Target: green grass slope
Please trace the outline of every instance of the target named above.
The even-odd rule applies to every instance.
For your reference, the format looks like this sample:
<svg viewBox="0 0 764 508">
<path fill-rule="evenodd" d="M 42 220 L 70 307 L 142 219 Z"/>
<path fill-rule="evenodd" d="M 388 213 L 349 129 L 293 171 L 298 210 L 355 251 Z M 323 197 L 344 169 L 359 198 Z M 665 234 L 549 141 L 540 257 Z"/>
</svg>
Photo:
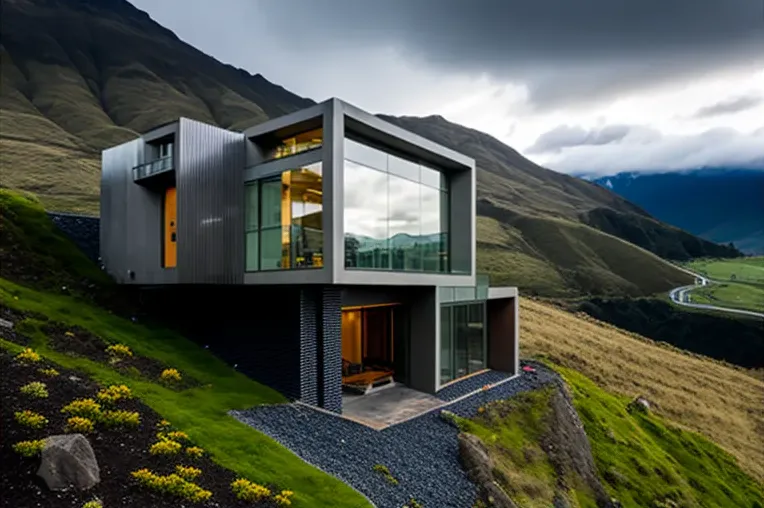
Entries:
<svg viewBox="0 0 764 508">
<path fill-rule="evenodd" d="M 590 444 L 598 475 L 609 496 L 616 499 L 625 507 L 702 507 L 715 508 L 764 506 L 764 487 L 741 470 L 735 458 L 707 439 L 693 432 L 683 430 L 661 417 L 639 409 L 626 398 L 609 393 L 575 370 L 554 366 L 571 389 L 573 404 L 581 419 Z M 553 460 L 553 450 L 546 446 L 550 432 L 554 432 L 550 401 L 555 389 L 549 388 L 488 405 L 483 412 L 468 420 L 458 420 L 462 429 L 481 438 L 495 464 L 494 474 L 500 485 L 520 508 L 553 506 L 555 499 L 565 498 L 570 506 L 597 506 L 592 492 L 572 468 L 556 464 L 567 452 L 558 450 Z"/>
<path fill-rule="evenodd" d="M 79 369 L 103 384 L 128 384 L 140 399 L 179 428 L 187 432 L 223 466 L 253 481 L 282 486 L 295 492 L 295 507 L 332 506 L 352 507 L 369 506 L 365 498 L 342 482 L 310 466 L 273 440 L 227 415 L 230 409 L 243 409 L 257 404 L 285 402 L 281 395 L 237 372 L 203 349 L 172 331 L 137 324 L 95 304 L 107 292 L 112 300 L 118 296 L 100 271 L 54 227 L 37 201 L 9 191 L 0 191 L 0 276 L 0 306 L 46 318 L 28 317 L 16 326 L 32 339 L 31 346 L 46 358 L 67 368 Z M 81 327 L 109 343 L 126 344 L 137 354 L 162 361 L 198 381 L 200 386 L 179 392 L 143 378 L 130 375 L 84 357 L 71 356 L 52 348 L 43 328 L 51 321 L 67 327 Z M 8 259 L 23 260 L 23 264 L 8 270 Z M 66 292 L 60 291 L 61 280 L 73 284 Z M 16 345 L 3 340 L 2 346 L 18 350 Z"/>
<path fill-rule="evenodd" d="M 609 492 L 626 506 L 741 507 L 764 506 L 764 489 L 741 470 L 735 458 L 707 439 L 693 432 L 683 430 L 658 416 L 629 409 L 628 399 L 607 393 L 586 377 L 574 370 L 557 368 L 572 390 L 574 405 L 581 418 L 590 441 L 595 462 Z"/>
</svg>

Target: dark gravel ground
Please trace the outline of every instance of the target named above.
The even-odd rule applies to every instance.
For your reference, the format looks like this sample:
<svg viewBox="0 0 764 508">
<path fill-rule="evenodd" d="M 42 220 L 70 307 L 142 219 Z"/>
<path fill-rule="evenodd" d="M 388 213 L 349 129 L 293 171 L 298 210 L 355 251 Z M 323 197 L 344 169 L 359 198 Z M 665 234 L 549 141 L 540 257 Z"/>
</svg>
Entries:
<svg viewBox="0 0 764 508">
<path fill-rule="evenodd" d="M 441 419 L 437 410 L 380 431 L 303 405 L 286 404 L 259 407 L 242 411 L 232 411 L 231 414 L 243 422 L 267 434 L 289 448 L 306 461 L 336 476 L 365 494 L 380 508 L 400 508 L 413 497 L 425 507 L 447 507 L 470 508 L 477 498 L 476 489 L 460 466 L 457 441 L 458 430 Z M 508 398 L 523 392 L 536 389 L 558 379 L 555 374 L 539 365 L 533 364 L 537 371 L 533 373 L 522 373 L 519 377 L 443 408 L 462 416 L 469 417 L 475 414 L 478 407 L 489 401 Z M 383 475 L 373 469 L 376 464 L 385 465 L 398 481 L 397 486 L 387 481 Z M 458 393 L 455 384 L 452 393 Z"/>
</svg>

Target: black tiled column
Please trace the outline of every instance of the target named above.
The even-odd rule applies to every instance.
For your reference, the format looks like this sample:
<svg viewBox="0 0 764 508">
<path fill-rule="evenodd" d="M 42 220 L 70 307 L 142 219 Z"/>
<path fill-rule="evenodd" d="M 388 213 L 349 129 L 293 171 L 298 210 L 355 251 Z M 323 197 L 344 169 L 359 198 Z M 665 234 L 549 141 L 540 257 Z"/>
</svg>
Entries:
<svg viewBox="0 0 764 508">
<path fill-rule="evenodd" d="M 322 376 L 321 385 L 322 392 L 319 398 L 321 407 L 334 412 L 342 412 L 342 378 L 341 325 L 341 293 L 339 288 L 326 287 L 322 289 L 321 300 L 321 340 L 323 367 L 320 371 Z"/>
<path fill-rule="evenodd" d="M 318 372 L 317 365 L 318 359 L 317 340 L 318 336 L 317 323 L 317 316 L 316 293 L 308 290 L 301 290 L 300 295 L 300 338 L 299 371 L 300 380 L 299 385 L 299 400 L 305 403 L 313 405 L 318 405 Z"/>
</svg>

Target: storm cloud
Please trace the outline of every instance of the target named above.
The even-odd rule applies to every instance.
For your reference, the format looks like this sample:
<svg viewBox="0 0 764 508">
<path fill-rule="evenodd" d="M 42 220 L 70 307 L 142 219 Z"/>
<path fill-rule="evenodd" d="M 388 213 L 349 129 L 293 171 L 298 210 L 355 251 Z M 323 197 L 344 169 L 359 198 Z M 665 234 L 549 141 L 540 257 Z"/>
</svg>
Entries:
<svg viewBox="0 0 764 508">
<path fill-rule="evenodd" d="M 751 109 L 764 103 L 764 96 L 757 94 L 750 94 L 737 97 L 733 97 L 699 109 L 694 116 L 696 118 L 706 118 L 745 111 Z"/>
<path fill-rule="evenodd" d="M 580 126 L 561 125 L 542 134 L 531 147 L 526 150 L 528 154 L 551 153 L 559 153 L 562 149 L 577 146 L 599 146 L 618 142 L 632 134 L 639 136 L 643 139 L 647 137 L 660 137 L 660 133 L 647 127 L 624 125 L 607 125 L 601 128 L 585 129 Z"/>
<path fill-rule="evenodd" d="M 529 87 L 530 99 L 537 107 L 550 107 L 569 101 L 599 100 L 636 87 L 658 85 L 680 76 L 700 75 L 711 69 L 718 71 L 760 66 L 764 61 L 764 4 L 757 0 L 647 0 L 633 1 L 587 0 L 580 1 L 558 0 L 513 1 L 503 0 L 440 0 L 436 2 L 401 0 L 336 0 L 317 2 L 297 0 L 258 3 L 260 14 L 275 20 L 285 20 L 286 26 L 273 21 L 274 36 L 286 47 L 309 52 L 337 51 L 347 47 L 364 48 L 391 47 L 427 66 L 445 71 L 484 74 L 496 79 L 523 82 Z"/>
</svg>

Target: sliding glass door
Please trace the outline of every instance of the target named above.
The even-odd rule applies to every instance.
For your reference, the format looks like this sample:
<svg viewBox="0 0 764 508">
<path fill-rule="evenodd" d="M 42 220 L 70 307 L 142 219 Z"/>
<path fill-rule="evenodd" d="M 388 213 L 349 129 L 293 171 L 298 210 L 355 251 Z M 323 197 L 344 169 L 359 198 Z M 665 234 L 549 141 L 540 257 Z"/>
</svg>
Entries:
<svg viewBox="0 0 764 508">
<path fill-rule="evenodd" d="M 486 365 L 486 345 L 485 306 L 483 302 L 458 305 L 441 306 L 441 384 L 467 375 L 485 369 Z"/>
</svg>

